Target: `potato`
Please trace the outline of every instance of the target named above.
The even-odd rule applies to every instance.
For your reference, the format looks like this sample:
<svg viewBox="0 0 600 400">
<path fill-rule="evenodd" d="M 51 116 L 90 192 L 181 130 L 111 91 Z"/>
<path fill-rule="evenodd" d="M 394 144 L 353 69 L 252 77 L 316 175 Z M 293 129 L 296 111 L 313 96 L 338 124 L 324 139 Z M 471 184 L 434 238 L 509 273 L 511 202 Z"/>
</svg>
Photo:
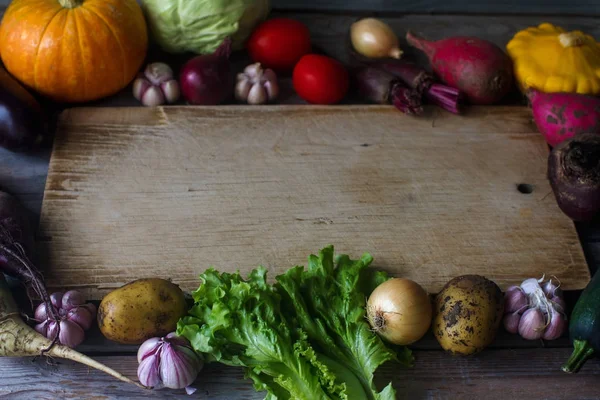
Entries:
<svg viewBox="0 0 600 400">
<path fill-rule="evenodd" d="M 503 294 L 498 286 L 493 282 L 481 276 L 475 275 L 463 275 L 455 278 L 448 282 L 435 299 L 433 329 L 434 334 L 443 349 L 457 355 L 469 355 L 479 352 L 492 343 L 502 320 L 504 308 Z"/>
<path fill-rule="evenodd" d="M 178 320 L 187 314 L 187 306 L 184 294 L 178 286 L 166 280 L 155 278 L 137 280 L 113 291 L 104 297 L 98 309 L 98 323 L 101 331 L 106 338 L 124 344 L 140 344 L 149 338 L 163 336 L 175 330 Z"/>
</svg>

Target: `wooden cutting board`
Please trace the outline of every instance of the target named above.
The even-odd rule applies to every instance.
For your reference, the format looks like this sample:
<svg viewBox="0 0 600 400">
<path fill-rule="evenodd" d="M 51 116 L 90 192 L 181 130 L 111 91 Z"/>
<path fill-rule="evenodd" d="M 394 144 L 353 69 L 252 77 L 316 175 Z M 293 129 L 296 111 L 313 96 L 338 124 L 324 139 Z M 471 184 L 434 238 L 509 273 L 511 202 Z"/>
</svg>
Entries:
<svg viewBox="0 0 600 400">
<path fill-rule="evenodd" d="M 471 108 L 465 116 L 455 116 L 436 109 L 421 118 L 410 117 L 384 106 L 351 106 L 329 107 L 294 106 L 232 107 L 206 108 L 187 107 L 147 108 L 80 108 L 66 111 L 62 116 L 50 164 L 40 223 L 40 248 L 45 252 L 46 274 L 50 287 L 79 288 L 96 300 L 108 291 L 138 278 L 155 276 L 172 279 L 188 291 L 199 286 L 198 274 L 212 265 L 221 270 L 246 272 L 260 264 L 269 268 L 271 278 L 294 265 L 305 264 L 306 257 L 328 244 L 356 258 L 368 250 L 375 258 L 374 265 L 398 276 L 412 278 L 434 293 L 451 278 L 463 274 L 483 274 L 504 288 L 531 276 L 555 275 L 566 289 L 582 289 L 591 278 L 572 222 L 559 211 L 546 178 L 547 146 L 531 124 L 529 110 L 519 107 Z"/>
</svg>

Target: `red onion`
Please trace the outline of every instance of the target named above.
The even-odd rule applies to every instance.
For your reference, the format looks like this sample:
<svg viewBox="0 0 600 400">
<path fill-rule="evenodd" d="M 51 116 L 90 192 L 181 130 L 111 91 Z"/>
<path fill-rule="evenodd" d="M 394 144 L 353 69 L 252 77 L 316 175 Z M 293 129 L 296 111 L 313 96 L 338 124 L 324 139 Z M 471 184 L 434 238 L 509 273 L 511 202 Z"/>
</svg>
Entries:
<svg viewBox="0 0 600 400">
<path fill-rule="evenodd" d="M 234 81 L 229 60 L 231 49 L 231 41 L 227 38 L 214 53 L 206 55 L 197 56 L 189 60 L 182 68 L 180 75 L 180 80 L 181 92 L 186 100 L 191 104 L 198 105 L 218 105 L 227 99 L 233 92 Z"/>
</svg>

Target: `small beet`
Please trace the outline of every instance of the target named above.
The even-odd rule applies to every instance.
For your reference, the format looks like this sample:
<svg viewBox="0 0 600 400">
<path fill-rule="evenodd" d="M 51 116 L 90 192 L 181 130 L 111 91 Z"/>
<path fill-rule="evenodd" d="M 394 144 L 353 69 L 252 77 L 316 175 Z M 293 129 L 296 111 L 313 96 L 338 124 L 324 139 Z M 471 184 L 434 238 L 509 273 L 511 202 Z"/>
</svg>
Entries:
<svg viewBox="0 0 600 400">
<path fill-rule="evenodd" d="M 600 211 L 600 135 L 591 133 L 583 133 L 561 142 L 551 153 L 548 160 L 548 177 L 559 207 L 567 216 L 576 221 L 588 221 L 594 218 Z"/>
<path fill-rule="evenodd" d="M 531 103 L 534 120 L 538 129 L 544 136 L 549 145 L 554 146 L 569 138 L 581 133 L 600 133 L 600 98 L 573 93 L 546 93 L 531 89 L 527 94 Z"/>
<path fill-rule="evenodd" d="M 512 61 L 504 51 L 492 43 L 478 38 L 458 36 L 433 42 L 422 38 L 408 31 L 406 38 L 410 45 L 421 50 L 428 56 L 434 72 L 441 80 L 450 86 L 458 89 L 463 92 L 472 104 L 493 104 L 498 102 L 513 88 L 514 82 Z"/>
</svg>

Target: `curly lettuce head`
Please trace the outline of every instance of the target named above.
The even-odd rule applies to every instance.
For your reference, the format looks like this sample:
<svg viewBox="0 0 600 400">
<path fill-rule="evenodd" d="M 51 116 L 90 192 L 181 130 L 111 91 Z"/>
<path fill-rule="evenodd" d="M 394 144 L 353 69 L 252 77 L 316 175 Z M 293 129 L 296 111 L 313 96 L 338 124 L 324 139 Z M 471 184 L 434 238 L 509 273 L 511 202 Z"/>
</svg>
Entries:
<svg viewBox="0 0 600 400">
<path fill-rule="evenodd" d="M 266 18 L 270 10 L 270 0 L 142 0 L 141 2 L 151 31 L 155 40 L 162 49 L 171 53 L 180 53 L 191 52 L 199 54 L 207 54 L 215 51 L 225 38 L 231 37 L 234 49 L 241 48 L 255 26 Z"/>
</svg>

